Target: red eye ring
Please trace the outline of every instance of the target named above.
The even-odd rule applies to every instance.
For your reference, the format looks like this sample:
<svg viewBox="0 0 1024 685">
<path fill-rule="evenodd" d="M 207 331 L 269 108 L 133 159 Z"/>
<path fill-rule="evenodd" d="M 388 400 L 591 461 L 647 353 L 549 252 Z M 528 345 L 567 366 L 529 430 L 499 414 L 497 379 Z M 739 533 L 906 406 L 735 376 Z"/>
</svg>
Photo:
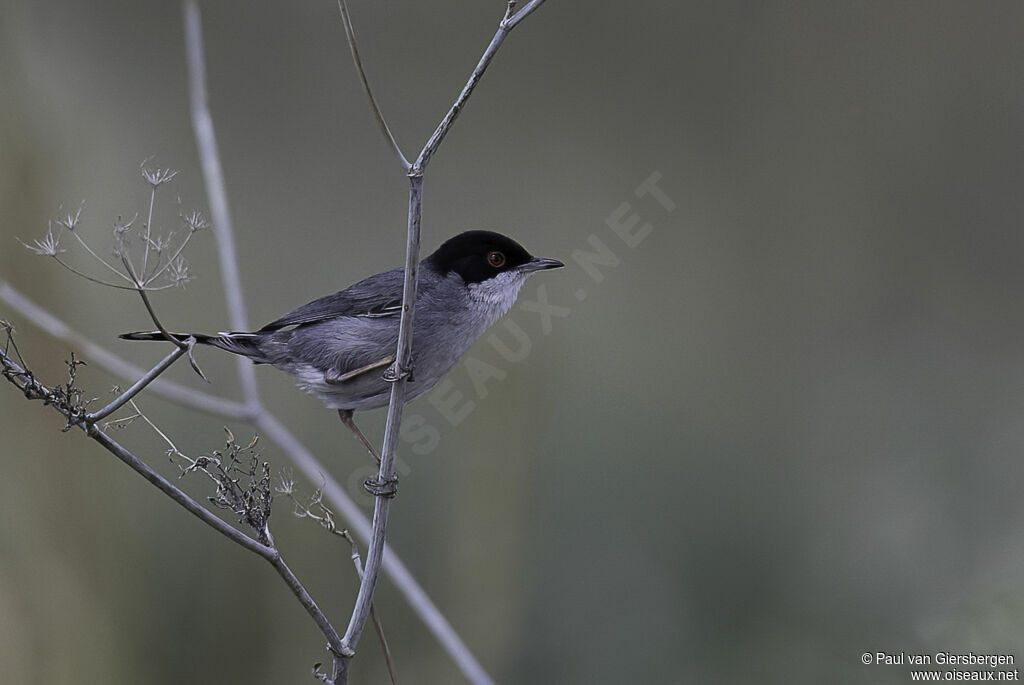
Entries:
<svg viewBox="0 0 1024 685">
<path fill-rule="evenodd" d="M 492 251 L 487 256 L 487 261 L 490 266 L 496 268 L 500 268 L 505 265 L 506 260 L 505 255 L 499 251 Z"/>
</svg>

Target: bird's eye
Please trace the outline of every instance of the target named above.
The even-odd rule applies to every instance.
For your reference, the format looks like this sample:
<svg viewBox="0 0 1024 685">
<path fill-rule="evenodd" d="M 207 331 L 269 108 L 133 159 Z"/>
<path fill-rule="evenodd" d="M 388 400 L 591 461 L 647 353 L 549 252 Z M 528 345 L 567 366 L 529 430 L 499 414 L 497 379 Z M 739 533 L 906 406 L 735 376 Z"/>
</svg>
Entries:
<svg viewBox="0 0 1024 685">
<path fill-rule="evenodd" d="M 497 268 L 502 267 L 505 263 L 506 259 L 503 253 L 498 251 L 491 251 L 487 256 L 487 260 L 490 266 Z"/>
</svg>

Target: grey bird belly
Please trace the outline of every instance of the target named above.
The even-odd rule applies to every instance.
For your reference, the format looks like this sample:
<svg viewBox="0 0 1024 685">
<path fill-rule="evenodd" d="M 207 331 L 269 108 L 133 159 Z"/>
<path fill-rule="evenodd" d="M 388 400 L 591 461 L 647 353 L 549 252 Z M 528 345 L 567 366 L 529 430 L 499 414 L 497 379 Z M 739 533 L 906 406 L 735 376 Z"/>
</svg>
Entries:
<svg viewBox="0 0 1024 685">
<path fill-rule="evenodd" d="M 319 397 L 331 409 L 362 410 L 385 406 L 389 400 L 391 384 L 382 378 L 387 366 L 374 368 L 342 382 L 328 382 L 349 372 L 378 362 L 394 354 L 397 344 L 399 316 L 377 318 L 343 317 L 287 331 L 276 331 L 260 346 L 273 365 L 295 376 L 303 389 Z M 474 315 L 467 310 L 451 312 L 444 320 L 418 312 L 414 318 L 413 345 L 413 381 L 407 385 L 407 399 L 412 400 L 429 391 L 453 366 L 473 342 L 497 317 Z"/>
</svg>

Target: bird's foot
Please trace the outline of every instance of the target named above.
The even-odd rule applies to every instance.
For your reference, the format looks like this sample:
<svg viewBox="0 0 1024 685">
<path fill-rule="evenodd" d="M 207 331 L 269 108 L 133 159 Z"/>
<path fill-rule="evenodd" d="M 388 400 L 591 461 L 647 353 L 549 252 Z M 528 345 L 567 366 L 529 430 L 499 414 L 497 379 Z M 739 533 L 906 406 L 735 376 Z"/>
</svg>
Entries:
<svg viewBox="0 0 1024 685">
<path fill-rule="evenodd" d="M 400 367 L 397 361 L 391 364 L 385 372 L 381 376 L 384 381 L 392 383 L 404 378 L 409 382 L 414 382 L 414 364 L 412 359 L 410 359 L 407 367 Z"/>
<path fill-rule="evenodd" d="M 364 481 L 364 489 L 372 495 L 376 497 L 380 497 L 393 498 L 397 493 L 398 478 L 394 477 L 389 479 L 381 480 L 378 476 Z"/>
</svg>

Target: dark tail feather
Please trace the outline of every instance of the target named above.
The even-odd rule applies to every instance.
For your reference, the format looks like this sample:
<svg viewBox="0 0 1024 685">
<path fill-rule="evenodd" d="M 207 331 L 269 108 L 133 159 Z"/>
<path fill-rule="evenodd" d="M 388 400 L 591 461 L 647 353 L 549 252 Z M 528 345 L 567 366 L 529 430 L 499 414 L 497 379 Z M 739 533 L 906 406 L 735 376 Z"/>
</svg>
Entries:
<svg viewBox="0 0 1024 685">
<path fill-rule="evenodd" d="M 192 336 L 198 344 L 210 345 L 251 359 L 257 363 L 268 363 L 259 346 L 261 336 L 251 333 L 222 333 L 217 335 L 170 333 L 174 338 L 180 341 L 185 341 Z M 123 333 L 120 338 L 133 341 L 166 341 L 164 334 L 159 331 Z"/>
<path fill-rule="evenodd" d="M 162 341 L 166 340 L 163 333 L 159 331 L 149 331 L 145 332 L 134 332 L 122 334 L 118 337 L 122 339 L 136 341 Z M 198 334 L 188 334 L 172 333 L 171 335 L 176 339 L 180 341 L 184 341 L 191 337 L 195 337 L 197 342 L 205 344 L 209 336 Z"/>
</svg>

